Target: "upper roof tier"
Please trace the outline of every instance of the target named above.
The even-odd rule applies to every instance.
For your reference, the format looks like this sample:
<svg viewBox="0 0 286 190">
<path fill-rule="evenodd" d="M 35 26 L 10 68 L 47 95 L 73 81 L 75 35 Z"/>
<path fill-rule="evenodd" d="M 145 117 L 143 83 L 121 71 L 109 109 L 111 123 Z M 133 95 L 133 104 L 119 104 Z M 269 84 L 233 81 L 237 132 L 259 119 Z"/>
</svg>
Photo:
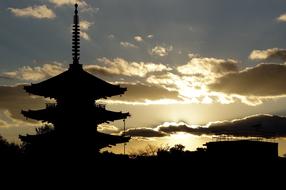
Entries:
<svg viewBox="0 0 286 190">
<path fill-rule="evenodd" d="M 42 82 L 36 84 L 32 84 L 29 86 L 24 86 L 24 89 L 29 93 L 46 97 L 58 99 L 61 98 L 74 98 L 72 97 L 78 98 L 82 97 L 96 99 L 109 97 L 123 94 L 126 90 L 126 88 L 123 88 L 118 85 L 114 85 L 104 81 L 87 72 L 83 70 L 81 64 L 71 64 L 68 70 L 56 76 Z"/>
<path fill-rule="evenodd" d="M 80 53 L 80 29 L 78 12 L 77 7 L 79 5 L 75 4 L 75 8 L 74 15 L 72 48 L 73 62 L 70 66 L 68 70 L 54 77 L 42 82 L 28 86 L 25 86 L 24 89 L 29 93 L 46 97 L 61 99 L 85 98 L 94 99 L 104 98 L 123 94 L 126 90 L 126 88 L 122 88 L 118 85 L 113 85 L 102 80 L 94 76 L 83 70 L 82 66 L 79 62 L 80 56 L 79 51 Z"/>
</svg>

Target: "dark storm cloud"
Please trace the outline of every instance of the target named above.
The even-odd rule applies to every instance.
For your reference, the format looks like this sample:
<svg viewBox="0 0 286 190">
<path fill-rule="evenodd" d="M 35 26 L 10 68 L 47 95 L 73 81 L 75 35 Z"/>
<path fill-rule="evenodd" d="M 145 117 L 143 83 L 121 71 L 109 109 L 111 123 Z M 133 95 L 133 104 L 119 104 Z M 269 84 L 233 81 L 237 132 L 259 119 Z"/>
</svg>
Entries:
<svg viewBox="0 0 286 190">
<path fill-rule="evenodd" d="M 129 129 L 124 133 L 127 135 L 135 137 L 162 137 L 167 135 L 166 133 L 159 131 L 154 130 L 150 128 L 132 128 L 134 129 Z"/>
<path fill-rule="evenodd" d="M 286 95 L 286 87 L 285 83 L 286 79 L 286 64 L 260 64 L 254 67 L 247 68 L 239 72 L 227 74 L 219 78 L 213 83 L 208 85 L 208 87 L 211 91 L 215 91 L 222 92 L 229 94 L 236 94 L 246 96 L 258 96 L 258 97 L 277 96 Z"/>
<path fill-rule="evenodd" d="M 165 126 L 159 126 L 158 128 L 160 132 L 164 132 L 169 134 L 179 132 L 193 133 L 195 132 L 194 128 L 192 128 L 188 126 L 185 124 L 180 124 L 182 125 L 178 125 L 174 126 L 173 125 Z"/>
<path fill-rule="evenodd" d="M 161 87 L 155 86 L 150 86 L 142 84 L 130 84 L 126 85 L 122 85 L 120 86 L 127 87 L 127 92 L 123 95 L 120 97 L 115 97 L 111 99 L 114 99 L 124 101 L 138 101 L 151 100 L 170 99 L 177 100 L 181 100 L 178 96 L 178 92 L 172 91 L 168 91 L 168 90 Z"/>
<path fill-rule="evenodd" d="M 265 138 L 286 137 L 286 117 L 271 115 L 256 115 L 250 116 L 245 118 L 228 121 L 216 122 L 212 122 L 205 126 L 196 128 L 192 128 L 186 124 L 163 126 L 159 126 L 155 129 L 145 128 L 132 129 L 127 134 L 132 136 L 153 137 L 164 136 L 175 133 L 180 132 L 184 132 L 196 135 L 223 135 L 239 137 L 261 137 Z"/>
<path fill-rule="evenodd" d="M 277 137 L 286 137 L 286 117 L 271 115 L 257 115 L 231 121 L 221 122 L 210 123 L 208 128 L 201 128 L 195 129 L 190 133 L 199 134 L 223 135 L 237 136 L 256 137 L 272 138 Z"/>
<path fill-rule="evenodd" d="M 200 135 L 204 134 L 209 135 L 225 135 L 243 137 L 241 136 L 250 137 L 263 137 L 267 138 L 278 137 L 286 137 L 286 117 L 267 115 L 256 115 L 254 116 L 246 117 L 246 118 L 229 121 L 217 122 L 209 123 L 207 127 L 191 128 L 183 125 L 178 127 L 172 126 L 161 128 L 158 130 L 161 131 L 170 133 L 179 132 L 185 132 Z"/>
</svg>

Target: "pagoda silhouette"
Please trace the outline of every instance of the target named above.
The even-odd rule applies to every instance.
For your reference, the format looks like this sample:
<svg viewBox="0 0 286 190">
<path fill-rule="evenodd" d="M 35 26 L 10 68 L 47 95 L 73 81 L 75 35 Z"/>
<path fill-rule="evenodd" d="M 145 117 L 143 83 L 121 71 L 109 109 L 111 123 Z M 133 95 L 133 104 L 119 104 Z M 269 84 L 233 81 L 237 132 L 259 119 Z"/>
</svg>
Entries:
<svg viewBox="0 0 286 190">
<path fill-rule="evenodd" d="M 46 130 L 43 128 L 37 131 L 38 133 L 34 135 L 29 135 L 19 136 L 23 143 L 27 152 L 34 154 L 50 154 L 56 152 L 64 153 L 65 152 L 87 152 L 96 153 L 102 148 L 130 141 L 130 137 L 122 135 L 111 135 L 96 131 L 99 124 L 112 122 L 116 120 L 124 120 L 131 115 L 129 113 L 115 112 L 106 110 L 105 105 L 96 103 L 97 100 L 123 94 L 128 88 L 123 88 L 118 85 L 114 85 L 98 78 L 84 70 L 82 64 L 79 63 L 80 55 L 80 29 L 78 11 L 78 5 L 75 3 L 74 19 L 73 26 L 72 47 L 73 63 L 69 65 L 68 70 L 56 76 L 36 84 L 32 84 L 28 86 L 24 86 L 25 91 L 32 94 L 49 98 L 54 99 L 56 103 L 46 103 L 46 109 L 22 111 L 22 113 L 25 117 L 44 122 L 50 123 L 54 126 L 52 130 Z"/>
</svg>

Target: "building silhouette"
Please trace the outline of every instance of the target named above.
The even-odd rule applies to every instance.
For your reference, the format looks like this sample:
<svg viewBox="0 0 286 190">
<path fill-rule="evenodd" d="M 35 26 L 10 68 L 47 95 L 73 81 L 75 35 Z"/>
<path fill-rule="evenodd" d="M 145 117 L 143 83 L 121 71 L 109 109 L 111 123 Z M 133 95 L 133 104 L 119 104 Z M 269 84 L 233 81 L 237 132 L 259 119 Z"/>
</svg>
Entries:
<svg viewBox="0 0 286 190">
<path fill-rule="evenodd" d="M 118 85 L 113 85 L 90 74 L 84 70 L 82 64 L 79 63 L 80 55 L 80 30 L 78 12 L 78 5 L 75 3 L 74 19 L 73 26 L 72 47 L 73 63 L 69 65 L 68 70 L 56 76 L 42 82 L 23 87 L 28 93 L 49 98 L 55 99 L 57 103 L 46 103 L 46 109 L 22 111 L 22 113 L 25 117 L 44 122 L 52 123 L 54 127 L 52 130 L 43 128 L 35 135 L 31 135 L 19 136 L 25 146 L 26 151 L 35 154 L 48 154 L 56 151 L 62 153 L 66 151 L 71 152 L 98 152 L 101 148 L 130 141 L 130 137 L 105 134 L 97 131 L 97 126 L 102 123 L 111 122 L 118 120 L 125 119 L 131 115 L 129 113 L 115 112 L 107 110 L 104 105 L 96 103 L 97 100 L 102 98 L 104 99 L 109 97 L 123 94 L 127 89 L 123 88 Z"/>
<path fill-rule="evenodd" d="M 228 141 L 225 141 L 209 142 L 205 144 L 206 149 L 206 155 L 209 159 L 216 160 L 227 161 L 225 160 L 231 161 L 235 160 L 244 161 L 255 161 L 270 160 L 274 160 L 278 159 L 278 143 L 262 141 L 252 140 L 232 140 Z"/>
</svg>

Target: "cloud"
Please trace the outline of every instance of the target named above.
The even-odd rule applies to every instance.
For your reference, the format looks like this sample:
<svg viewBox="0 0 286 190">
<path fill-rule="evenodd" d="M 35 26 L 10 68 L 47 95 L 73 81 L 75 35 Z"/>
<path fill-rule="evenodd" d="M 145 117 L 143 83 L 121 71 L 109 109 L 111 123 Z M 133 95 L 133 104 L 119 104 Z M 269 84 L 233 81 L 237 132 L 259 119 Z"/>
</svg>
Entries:
<svg viewBox="0 0 286 190">
<path fill-rule="evenodd" d="M 14 79 L 6 75 L 2 74 L 0 74 L 0 79 L 6 79 L 4 80 L 8 79 L 6 80 Z"/>
<path fill-rule="evenodd" d="M 79 24 L 80 24 L 81 31 L 82 30 L 88 30 L 90 27 L 91 26 L 95 23 L 91 22 L 90 22 L 86 20 L 81 20 Z"/>
<path fill-rule="evenodd" d="M 170 52 L 174 49 L 173 48 L 172 46 L 167 47 L 161 46 L 155 46 L 150 52 L 151 55 L 162 57 L 167 56 L 169 53 Z"/>
<path fill-rule="evenodd" d="M 163 74 L 151 75 L 146 79 L 147 83 L 154 85 L 160 86 L 171 91 L 176 91 L 179 95 L 178 97 L 182 99 L 182 103 L 188 104 L 191 103 L 196 103 L 209 104 L 217 102 L 224 104 L 226 104 L 234 102 L 233 98 L 226 95 L 222 93 L 208 91 L 207 85 L 210 81 L 210 79 L 204 76 L 197 75 L 187 76 L 182 76 L 168 72 Z"/>
<path fill-rule="evenodd" d="M 243 137 L 260 137 L 269 138 L 282 137 L 286 137 L 286 117 L 282 116 L 268 115 L 255 115 L 239 119 L 237 119 L 230 121 L 210 122 L 207 126 L 194 129 L 189 133 L 198 134 L 223 135 Z"/>
<path fill-rule="evenodd" d="M 15 86 L 0 86 L 0 134 L 10 141 L 15 142 L 19 142 L 18 135 L 20 134 L 35 133 L 35 127 L 38 127 L 42 125 L 42 123 L 34 120 L 28 120 L 21 114 L 21 110 L 35 109 L 35 110 L 43 108 L 45 104 L 45 100 L 41 97 L 31 96 L 23 90 L 23 85 L 19 85 Z"/>
<path fill-rule="evenodd" d="M 120 42 L 120 45 L 125 48 L 137 48 L 139 47 L 129 42 Z"/>
<path fill-rule="evenodd" d="M 33 67 L 29 66 L 25 66 L 15 71 L 6 72 L 2 73 L 2 76 L 6 77 L 13 78 L 21 80 L 30 81 L 37 81 L 45 79 L 56 75 L 59 74 L 65 70 L 65 68 L 63 64 L 56 62 L 51 63 L 53 64 L 44 64 L 41 66 L 37 66 Z"/>
<path fill-rule="evenodd" d="M 153 75 L 149 76 L 146 80 L 149 84 L 155 85 L 162 86 L 166 88 L 173 89 L 178 89 L 175 87 L 177 87 L 181 84 L 176 84 L 182 82 L 183 82 L 181 77 L 178 75 L 174 74 L 170 72 L 168 72 L 163 74 L 157 75 Z"/>
<path fill-rule="evenodd" d="M 194 78 L 195 77 L 188 78 L 168 72 L 168 73 L 161 74 L 151 75 L 146 79 L 146 82 L 152 85 L 159 86 L 160 86 L 171 91 L 177 91 L 179 95 L 179 97 L 184 99 L 185 103 L 189 103 L 199 102 L 201 101 L 197 99 L 206 95 L 205 93 L 204 95 L 204 90 L 197 88 L 197 84 L 204 84 L 201 82 L 197 83 L 193 80 Z"/>
<path fill-rule="evenodd" d="M 110 99 L 112 100 L 116 100 L 132 102 L 143 102 L 147 100 L 158 100 L 162 99 L 175 100 L 182 100 L 178 97 L 178 93 L 175 91 L 170 91 L 161 87 L 155 86 L 150 86 L 143 84 L 122 84 L 121 86 L 125 87 L 128 89 L 122 97 L 114 97 Z"/>
<path fill-rule="evenodd" d="M 142 42 L 143 40 L 144 39 L 140 36 L 134 36 L 134 40 L 138 42 Z"/>
<path fill-rule="evenodd" d="M 157 131 L 151 128 L 134 128 L 126 130 L 125 134 L 129 136 L 138 137 L 163 137 L 167 135 L 163 132 Z"/>
<path fill-rule="evenodd" d="M 190 133 L 196 135 L 219 135 L 238 137 L 250 137 L 273 138 L 286 137 L 286 117 L 282 116 L 269 115 L 265 114 L 266 115 L 255 115 L 246 117 L 241 119 L 237 119 L 229 121 L 223 121 L 211 122 L 205 125 L 197 126 L 191 126 L 183 122 L 176 123 L 174 122 L 166 122 L 160 125 L 155 128 L 136 128 L 127 130 L 127 134 L 132 136 L 149 137 L 161 137 L 180 132 Z"/>
<path fill-rule="evenodd" d="M 0 110 L 8 110 L 11 115 L 12 118 L 20 120 L 24 120 L 25 119 L 20 113 L 22 109 L 36 109 L 41 108 L 45 105 L 44 102 L 44 98 L 39 97 L 31 96 L 27 93 L 24 90 L 23 85 L 19 85 L 17 86 L 0 86 Z"/>
<path fill-rule="evenodd" d="M 224 135 L 236 136 L 259 137 L 271 138 L 278 137 L 286 137 L 286 117 L 282 116 L 268 115 L 255 115 L 246 117 L 241 119 L 237 119 L 230 121 L 215 122 L 209 123 L 206 128 L 201 128 L 195 129 L 199 133 L 205 134 Z"/>
<path fill-rule="evenodd" d="M 190 61 L 185 65 L 184 65 L 177 67 L 177 71 L 182 74 L 187 75 L 201 75 L 206 77 L 213 76 L 218 76 L 225 75 L 225 74 L 238 71 L 238 62 L 234 60 L 230 59 L 227 60 L 214 58 L 208 58 L 194 57 L 192 54 Z"/>
<path fill-rule="evenodd" d="M 49 2 L 53 4 L 57 7 L 68 6 L 73 6 L 76 2 L 79 5 L 81 13 L 82 12 L 86 12 L 94 14 L 98 12 L 99 10 L 99 8 L 95 8 L 90 5 L 84 0 L 76 0 L 78 1 L 72 0 L 49 0 Z"/>
<path fill-rule="evenodd" d="M 106 123 L 98 125 L 97 130 L 104 133 L 114 133 L 119 131 L 119 129 L 113 125 L 107 124 Z"/>
<path fill-rule="evenodd" d="M 78 1 L 72 0 L 49 0 L 49 2 L 55 4 L 57 6 L 72 5 L 74 5 L 76 2 L 79 6 L 83 7 L 86 7 L 87 5 L 87 3 L 83 0 L 76 0 Z"/>
<path fill-rule="evenodd" d="M 279 96 L 286 95 L 286 86 L 284 81 L 286 80 L 286 64 L 259 64 L 254 67 L 247 68 L 241 71 L 234 73 L 230 73 L 223 76 L 219 78 L 213 83 L 208 85 L 208 88 L 213 91 L 217 91 L 222 92 L 229 94 L 236 94 L 246 96 L 266 97 L 273 96 Z"/>
<path fill-rule="evenodd" d="M 146 38 L 150 39 L 154 38 L 154 35 L 151 34 L 146 36 L 148 37 Z"/>
<path fill-rule="evenodd" d="M 277 60 L 282 61 L 286 61 L 286 49 L 272 48 L 273 49 L 259 50 L 253 50 L 249 56 L 250 59 L 254 60 L 258 60 L 277 61 Z"/>
<path fill-rule="evenodd" d="M 109 39 L 114 39 L 115 37 L 115 35 L 114 34 L 110 34 L 106 37 Z"/>
<path fill-rule="evenodd" d="M 286 13 L 284 14 L 283 14 L 278 17 L 277 18 L 278 21 L 282 22 L 286 22 Z"/>
<path fill-rule="evenodd" d="M 157 126 L 154 130 L 166 133 L 166 134 L 170 134 L 179 132 L 194 133 L 194 129 L 200 127 L 198 126 L 191 126 L 184 122 L 177 122 L 179 123 L 173 122 L 165 122 L 162 124 Z"/>
<path fill-rule="evenodd" d="M 116 58 L 112 60 L 108 59 L 104 57 L 97 60 L 105 66 L 95 65 L 84 65 L 84 69 L 91 73 L 95 74 L 99 74 L 107 76 L 119 75 L 128 76 L 133 76 L 144 77 L 150 73 L 166 71 L 172 70 L 172 69 L 162 64 L 149 63 L 141 62 L 129 62 L 121 58 Z M 65 65 L 61 63 L 57 62 L 52 62 L 54 63 L 49 63 L 38 66 L 25 66 L 18 69 L 14 71 L 5 72 L 1 74 L 1 78 L 7 78 L 11 79 L 12 78 L 27 81 L 38 81 L 52 77 L 59 74 L 67 69 Z"/>
<path fill-rule="evenodd" d="M 81 20 L 79 24 L 80 26 L 81 31 L 80 32 L 80 36 L 84 39 L 89 41 L 90 39 L 90 37 L 88 33 L 87 32 L 94 23 L 92 22 L 90 22 L 86 20 Z"/>
<path fill-rule="evenodd" d="M 32 17 L 38 19 L 52 19 L 56 17 L 55 13 L 45 5 L 42 5 L 38 6 L 33 6 L 25 8 L 20 9 L 18 8 L 8 8 L 15 16 L 22 17 Z"/>
<path fill-rule="evenodd" d="M 197 58 L 201 56 L 198 54 L 193 53 L 189 53 L 188 56 L 190 59 L 195 58 Z M 210 58 L 209 57 L 209 59 L 210 59 Z"/>
<path fill-rule="evenodd" d="M 41 122 L 28 122 L 25 120 L 13 117 L 9 110 L 1 110 L 0 113 L 1 117 L 0 118 L 0 127 L 5 128 L 25 127 L 29 126 L 33 127 L 37 127 L 41 126 Z"/>
<path fill-rule="evenodd" d="M 9 125 L 6 121 L 2 120 L 0 120 L 0 128 L 9 128 L 10 126 Z"/>
<path fill-rule="evenodd" d="M 124 59 L 120 58 L 116 58 L 112 60 L 104 57 L 97 60 L 105 66 L 93 65 L 88 65 L 85 67 L 89 72 L 97 74 L 107 75 L 111 76 L 112 75 L 135 76 L 141 77 L 145 77 L 148 73 L 166 71 L 170 70 L 172 69 L 162 64 L 149 63 L 141 62 L 129 62 Z"/>
</svg>

